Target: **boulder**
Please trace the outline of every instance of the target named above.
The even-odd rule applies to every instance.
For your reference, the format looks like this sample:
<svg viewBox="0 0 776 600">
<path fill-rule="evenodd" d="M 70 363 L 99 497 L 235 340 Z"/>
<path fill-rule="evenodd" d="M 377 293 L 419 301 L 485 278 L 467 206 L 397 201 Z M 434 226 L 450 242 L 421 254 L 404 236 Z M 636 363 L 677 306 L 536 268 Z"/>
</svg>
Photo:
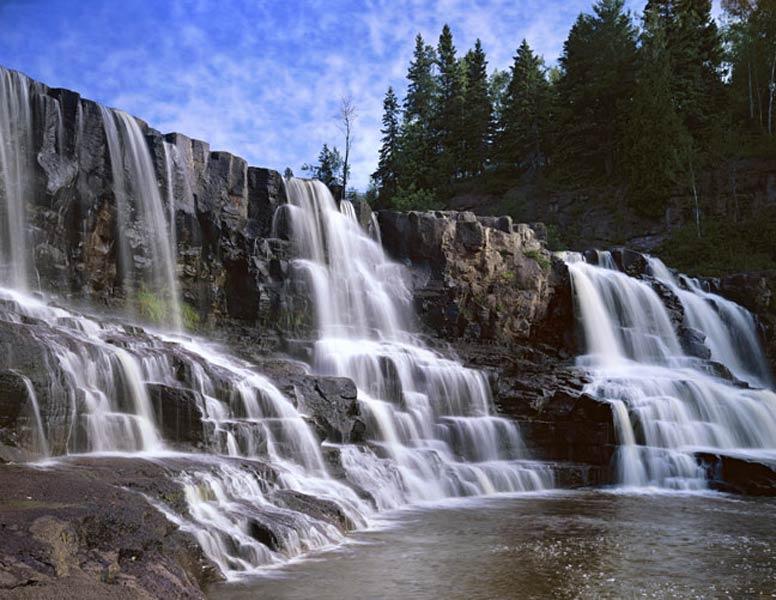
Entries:
<svg viewBox="0 0 776 600">
<path fill-rule="evenodd" d="M 710 488 L 720 491 L 745 495 L 776 497 L 776 460 L 768 460 L 745 456 L 711 452 L 700 452 L 695 454 L 699 463 L 704 469 Z"/>
<path fill-rule="evenodd" d="M 363 442 L 366 431 L 365 423 L 360 416 L 360 410 L 357 398 L 357 390 L 353 381 L 347 378 L 305 375 L 291 377 L 281 388 L 295 398 L 299 411 L 309 416 L 322 441 L 337 443 L 356 443 Z"/>
<path fill-rule="evenodd" d="M 174 387 L 157 383 L 148 383 L 147 388 L 157 425 L 166 441 L 178 444 L 186 444 L 202 448 L 206 442 L 206 431 L 201 406 L 203 401 L 195 391 L 185 388 Z"/>
</svg>

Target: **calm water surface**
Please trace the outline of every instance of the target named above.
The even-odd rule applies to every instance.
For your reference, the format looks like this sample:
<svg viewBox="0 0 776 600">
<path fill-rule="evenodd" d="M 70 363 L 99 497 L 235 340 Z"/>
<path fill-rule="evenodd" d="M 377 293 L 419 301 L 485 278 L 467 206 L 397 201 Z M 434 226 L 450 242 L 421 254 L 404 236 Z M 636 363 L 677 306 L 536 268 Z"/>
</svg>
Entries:
<svg viewBox="0 0 776 600">
<path fill-rule="evenodd" d="M 441 506 L 408 509 L 394 513 L 383 520 L 384 529 L 353 534 L 352 544 L 270 572 L 264 578 L 217 586 L 210 590 L 210 598 L 230 600 L 266 599 L 293 600 L 375 599 L 452 600 L 555 598 L 776 598 L 776 501 L 733 498 L 720 496 L 633 495 L 598 492 L 569 493 L 451 502 Z"/>
</svg>

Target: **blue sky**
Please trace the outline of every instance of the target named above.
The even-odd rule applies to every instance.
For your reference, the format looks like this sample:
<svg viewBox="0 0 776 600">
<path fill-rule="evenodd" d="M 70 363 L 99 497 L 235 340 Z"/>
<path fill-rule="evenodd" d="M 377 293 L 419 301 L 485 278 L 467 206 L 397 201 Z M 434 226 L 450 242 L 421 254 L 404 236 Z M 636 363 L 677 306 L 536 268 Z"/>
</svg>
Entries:
<svg viewBox="0 0 776 600">
<path fill-rule="evenodd" d="M 0 64 L 19 70 L 50 85 L 74 89 L 87 97 L 138 115 L 162 132 L 177 131 L 210 142 L 213 149 L 230 151 L 246 158 L 250 164 L 283 169 L 290 165 L 298 175 L 302 163 L 314 160 L 322 143 L 343 144 L 335 116 L 340 96 L 351 95 L 358 109 L 353 156 L 353 183 L 363 190 L 376 164 L 383 93 L 392 84 L 403 94 L 405 73 L 417 31 L 434 44 L 444 22 L 451 25 L 460 54 L 481 37 L 492 67 L 507 68 L 522 37 L 550 62 L 556 61 L 569 28 L 580 11 L 588 11 L 592 0 L 309 0 L 305 1 L 239 0 L 0 0 Z M 630 0 L 629 7 L 639 13 L 645 0 Z"/>
</svg>

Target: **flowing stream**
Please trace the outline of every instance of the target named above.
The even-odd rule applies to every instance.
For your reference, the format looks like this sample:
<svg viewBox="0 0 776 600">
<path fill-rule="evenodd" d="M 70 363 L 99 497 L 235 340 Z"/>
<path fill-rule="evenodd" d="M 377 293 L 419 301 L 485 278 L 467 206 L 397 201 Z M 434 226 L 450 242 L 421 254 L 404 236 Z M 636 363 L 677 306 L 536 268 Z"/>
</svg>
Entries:
<svg viewBox="0 0 776 600">
<path fill-rule="evenodd" d="M 594 265 L 587 262 L 579 255 L 570 255 L 567 260 L 579 320 L 583 331 L 587 353 L 577 361 L 589 369 L 594 381 L 587 386 L 588 393 L 611 402 L 619 441 L 617 464 L 619 481 L 626 486 L 652 486 L 694 490 L 706 487 L 706 477 L 694 454 L 703 449 L 756 458 L 776 458 L 776 393 L 767 386 L 770 380 L 751 315 L 739 306 L 702 290 L 698 282 L 685 277 L 675 278 L 661 262 L 653 258 L 648 261 L 653 280 L 636 279 L 618 270 L 609 253 L 599 253 Z M 680 302 L 683 314 L 682 323 L 675 323 L 653 284 L 655 280 L 667 286 Z M 691 335 L 709 357 L 690 355 L 683 349 L 681 337 Z"/>
</svg>

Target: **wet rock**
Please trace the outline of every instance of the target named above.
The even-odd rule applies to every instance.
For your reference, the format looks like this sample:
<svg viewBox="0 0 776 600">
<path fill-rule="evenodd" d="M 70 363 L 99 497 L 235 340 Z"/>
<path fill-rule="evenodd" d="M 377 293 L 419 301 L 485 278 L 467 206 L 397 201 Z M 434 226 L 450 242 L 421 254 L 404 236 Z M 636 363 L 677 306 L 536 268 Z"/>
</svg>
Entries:
<svg viewBox="0 0 776 600">
<path fill-rule="evenodd" d="M 628 248 L 617 248 L 612 251 L 612 256 L 618 268 L 630 276 L 639 277 L 649 273 L 649 267 L 646 257 L 642 254 Z"/>
<path fill-rule="evenodd" d="M 708 361 L 711 357 L 711 350 L 706 343 L 706 336 L 702 331 L 689 327 L 679 327 L 679 337 L 683 350 L 687 355 L 699 358 Z"/>
<path fill-rule="evenodd" d="M 316 519 L 330 524 L 343 531 L 355 529 L 356 525 L 347 515 L 340 506 L 329 500 L 291 490 L 278 490 L 272 494 L 273 501 L 294 511 L 306 514 Z"/>
<path fill-rule="evenodd" d="M 366 430 L 365 424 L 361 416 L 356 387 L 353 381 L 347 378 L 305 375 L 293 377 L 281 384 L 281 388 L 295 399 L 299 410 L 303 413 L 309 415 L 321 440 L 336 443 L 358 443 L 364 441 Z"/>
<path fill-rule="evenodd" d="M 721 453 L 707 452 L 700 452 L 695 454 L 699 463 L 704 469 L 709 485 L 714 489 L 725 492 L 746 495 L 776 497 L 776 461 Z"/>
<path fill-rule="evenodd" d="M 189 389 L 173 387 L 167 385 L 155 383 L 148 383 L 147 388 L 157 425 L 160 429 L 164 439 L 176 443 L 190 444 L 197 447 L 203 447 L 206 441 L 206 432 L 200 407 L 203 401 L 195 391 Z"/>
<path fill-rule="evenodd" d="M 5 491 L 0 503 L 0 595 L 16 597 L 140 598 L 159 597 L 182 599 L 205 598 L 202 590 L 208 583 L 219 579 L 215 566 L 207 560 L 193 538 L 175 527 L 139 494 L 90 475 L 85 471 L 71 468 L 41 470 L 20 466 L 0 465 L 0 483 Z"/>
</svg>

